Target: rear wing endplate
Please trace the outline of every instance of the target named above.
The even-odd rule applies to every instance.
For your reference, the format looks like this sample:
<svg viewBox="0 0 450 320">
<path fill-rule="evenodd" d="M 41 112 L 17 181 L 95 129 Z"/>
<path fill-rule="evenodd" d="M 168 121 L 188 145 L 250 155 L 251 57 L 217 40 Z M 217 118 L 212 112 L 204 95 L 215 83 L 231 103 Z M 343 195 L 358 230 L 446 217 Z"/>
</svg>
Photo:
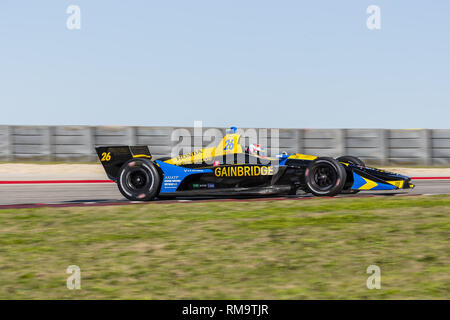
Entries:
<svg viewBox="0 0 450 320">
<path fill-rule="evenodd" d="M 103 166 L 108 178 L 115 181 L 117 177 L 120 167 L 127 161 L 133 158 L 143 157 L 146 158 L 151 159 L 151 154 L 148 146 L 100 146 L 95 148 L 99 159 Z"/>
</svg>

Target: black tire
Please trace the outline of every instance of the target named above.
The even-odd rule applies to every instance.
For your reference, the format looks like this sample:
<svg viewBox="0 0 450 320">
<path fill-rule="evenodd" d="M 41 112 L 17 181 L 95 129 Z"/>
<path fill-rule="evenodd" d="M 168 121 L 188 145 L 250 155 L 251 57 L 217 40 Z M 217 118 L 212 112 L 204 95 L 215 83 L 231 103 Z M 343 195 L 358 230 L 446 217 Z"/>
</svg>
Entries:
<svg viewBox="0 0 450 320">
<path fill-rule="evenodd" d="M 342 156 L 336 159 L 340 162 L 348 163 L 360 166 L 365 167 L 365 163 L 360 159 L 354 156 L 350 156 L 346 155 L 348 156 Z M 347 194 L 356 194 L 360 192 L 360 190 L 353 190 L 349 188 L 343 190 L 342 193 Z"/>
<path fill-rule="evenodd" d="M 333 158 L 321 157 L 314 160 L 308 167 L 305 173 L 305 181 L 310 192 L 317 196 L 333 196 L 340 193 L 344 187 L 346 180 L 346 171 L 342 164 Z"/>
<path fill-rule="evenodd" d="M 365 163 L 360 159 L 354 156 L 342 156 L 336 159 L 336 160 L 340 162 L 348 163 L 365 167 Z"/>
<path fill-rule="evenodd" d="M 150 160 L 143 158 L 134 158 L 136 159 L 131 159 L 123 164 L 119 171 L 117 182 L 118 187 L 123 196 L 132 201 L 149 201 L 159 194 L 161 179 L 160 175 L 154 164 Z"/>
</svg>

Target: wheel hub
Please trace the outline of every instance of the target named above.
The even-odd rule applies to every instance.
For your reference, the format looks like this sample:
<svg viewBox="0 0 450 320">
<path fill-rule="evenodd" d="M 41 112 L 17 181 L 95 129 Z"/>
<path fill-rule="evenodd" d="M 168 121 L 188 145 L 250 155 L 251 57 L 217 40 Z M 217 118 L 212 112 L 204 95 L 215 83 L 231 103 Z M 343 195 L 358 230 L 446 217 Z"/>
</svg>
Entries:
<svg viewBox="0 0 450 320">
<path fill-rule="evenodd" d="M 129 186 L 134 189 L 140 189 L 144 187 L 147 183 L 147 177 L 145 173 L 145 172 L 139 170 L 139 171 L 132 172 L 129 177 Z"/>
<path fill-rule="evenodd" d="M 332 168 L 330 166 L 326 165 L 322 165 L 322 166 L 317 167 L 315 172 L 314 173 L 314 181 L 317 186 L 319 189 L 324 190 L 331 188 L 334 184 L 336 180 L 336 174 Z"/>
</svg>

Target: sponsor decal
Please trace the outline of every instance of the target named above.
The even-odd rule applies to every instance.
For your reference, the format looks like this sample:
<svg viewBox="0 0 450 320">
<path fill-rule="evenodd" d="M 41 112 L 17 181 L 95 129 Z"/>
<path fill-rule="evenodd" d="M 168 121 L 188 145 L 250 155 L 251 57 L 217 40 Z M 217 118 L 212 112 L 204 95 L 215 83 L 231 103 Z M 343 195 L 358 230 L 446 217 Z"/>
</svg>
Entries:
<svg viewBox="0 0 450 320">
<path fill-rule="evenodd" d="M 167 189 L 176 189 L 180 182 L 181 182 L 181 178 L 178 176 L 166 176 L 163 182 L 164 187 Z"/>
<path fill-rule="evenodd" d="M 204 171 L 200 169 L 184 169 L 184 172 L 187 173 L 203 173 Z"/>
<path fill-rule="evenodd" d="M 199 150 L 192 152 L 188 154 L 178 156 L 175 160 L 176 161 L 182 161 L 190 158 L 194 156 L 194 157 L 202 154 L 202 150 Z"/>
<path fill-rule="evenodd" d="M 224 151 L 229 150 L 233 150 L 234 148 L 234 141 L 233 136 L 231 139 L 227 139 L 225 143 L 225 146 Z"/>
<path fill-rule="evenodd" d="M 206 153 L 205 154 L 206 149 L 201 149 L 203 150 L 199 150 L 189 153 L 190 154 L 181 155 L 175 158 L 170 159 L 171 163 L 176 165 L 180 165 L 190 163 L 200 163 L 209 159 L 210 157 L 211 156 Z"/>
<path fill-rule="evenodd" d="M 215 177 L 238 177 L 255 176 L 259 176 L 274 175 L 274 168 L 271 166 L 231 166 L 227 167 L 219 167 L 214 170 Z"/>
<path fill-rule="evenodd" d="M 192 184 L 193 189 L 206 188 L 213 188 L 216 186 L 213 184 L 201 184 L 196 183 Z"/>
</svg>

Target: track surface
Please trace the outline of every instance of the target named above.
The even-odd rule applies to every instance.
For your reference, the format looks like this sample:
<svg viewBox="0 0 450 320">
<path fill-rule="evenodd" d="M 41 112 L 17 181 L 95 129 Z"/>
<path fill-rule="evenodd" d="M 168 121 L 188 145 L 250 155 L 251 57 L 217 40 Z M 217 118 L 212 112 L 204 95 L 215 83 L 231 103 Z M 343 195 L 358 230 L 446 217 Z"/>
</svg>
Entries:
<svg viewBox="0 0 450 320">
<path fill-rule="evenodd" d="M 10 208 L 35 207 L 52 205 L 57 206 L 103 205 L 128 204 L 134 203 L 126 200 L 120 193 L 114 183 L 89 183 L 64 184 L 8 184 L 0 185 L 0 208 Z M 428 180 L 414 180 L 416 188 L 412 190 L 400 190 L 389 192 L 384 191 L 372 192 L 362 192 L 357 195 L 342 195 L 339 197 L 369 196 L 380 195 L 445 194 L 450 194 L 450 180 Z M 305 199 L 313 197 L 308 194 L 299 194 L 296 196 L 279 196 L 273 197 L 270 199 Z M 267 198 L 223 198 L 218 201 L 253 200 L 269 199 Z M 199 199 L 189 199 L 186 198 L 173 201 L 163 200 L 157 202 L 166 203 L 172 202 L 208 200 L 207 198 Z"/>
</svg>

